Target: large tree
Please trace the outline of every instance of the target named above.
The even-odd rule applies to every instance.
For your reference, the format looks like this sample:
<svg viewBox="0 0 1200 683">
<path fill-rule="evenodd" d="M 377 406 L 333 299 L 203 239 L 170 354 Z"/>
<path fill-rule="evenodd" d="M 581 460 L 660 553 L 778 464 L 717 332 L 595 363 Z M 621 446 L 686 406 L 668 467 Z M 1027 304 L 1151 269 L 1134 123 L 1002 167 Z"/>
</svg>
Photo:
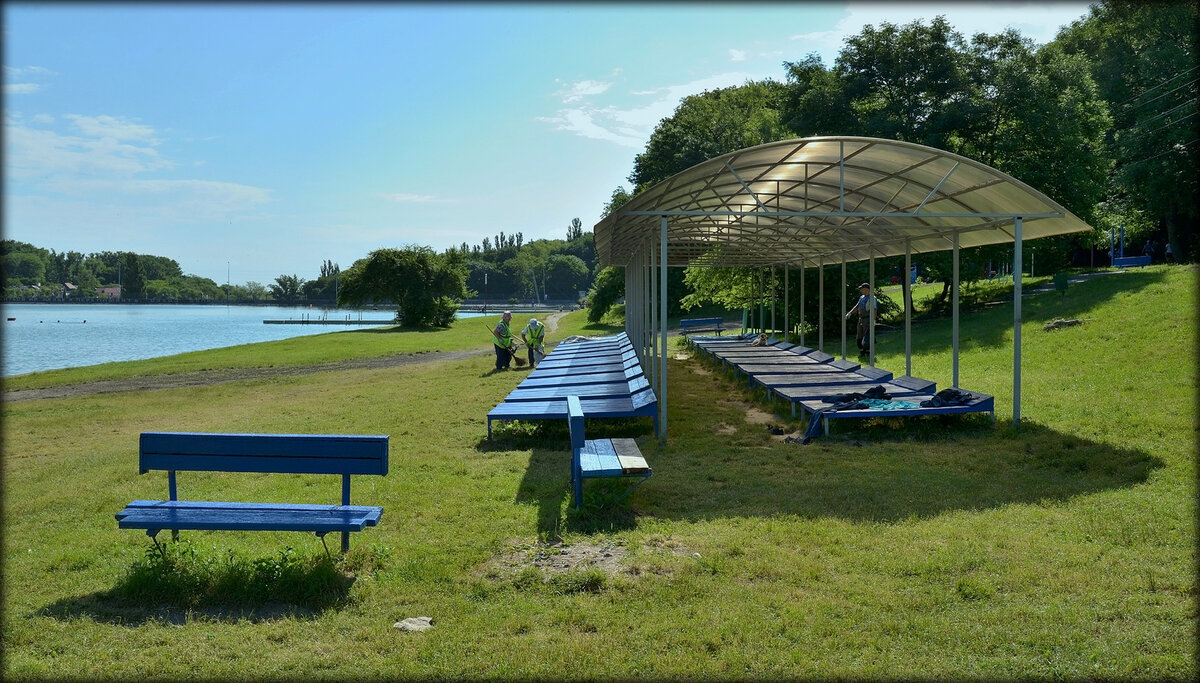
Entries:
<svg viewBox="0 0 1200 683">
<path fill-rule="evenodd" d="M 1197 244 L 1194 237 L 1197 222 L 1198 154 L 1197 102 L 1199 90 L 1197 46 L 1200 42 L 1197 4 L 1192 2 L 1156 3 L 1104 1 L 1091 5 L 1089 15 L 1063 30 L 1056 41 L 1064 52 L 1088 57 L 1092 72 L 1113 117 L 1112 131 L 1106 141 L 1116 163 L 1109 187 L 1109 206 L 1126 206 L 1150 216 L 1158 237 L 1169 240 L 1177 257 L 1196 258 Z M 1124 219 L 1131 227 L 1139 222 L 1134 218 Z"/>
<path fill-rule="evenodd" d="M 1086 59 L 1066 53 L 1054 44 L 1039 48 L 1012 30 L 993 35 L 977 34 L 967 41 L 940 16 L 927 24 L 918 20 L 901 27 L 886 23 L 865 27 L 859 35 L 848 38 L 833 67 L 827 69 L 815 55 L 797 63 L 784 63 L 788 71 L 788 93 L 783 99 L 783 118 L 797 135 L 859 135 L 909 141 L 961 154 L 994 167 L 1042 191 L 1085 220 L 1093 221 L 1111 163 L 1103 142 L 1110 120 Z M 1042 240 L 1037 244 L 1039 259 L 1049 269 L 1067 265 L 1077 237 Z M 999 246 L 964 251 L 962 258 L 973 266 L 962 270 L 964 280 L 980 276 L 987 261 L 1010 257 L 1011 249 Z M 949 252 L 916 255 L 925 276 L 942 281 L 947 295 L 951 278 Z"/>
<path fill-rule="evenodd" d="M 122 267 L 120 275 L 121 295 L 122 299 L 141 299 L 145 293 L 146 280 L 145 273 L 137 254 L 130 252 L 125 252 L 122 261 Z"/>
<path fill-rule="evenodd" d="M 782 139 L 790 136 L 780 122 L 779 107 L 785 92 L 783 84 L 769 80 L 700 93 L 684 98 L 671 117 L 662 120 L 652 133 L 645 151 L 635 157 L 633 173 L 628 177 L 634 188 L 635 194 L 673 175 L 705 160 L 736 150 Z"/>
<path fill-rule="evenodd" d="M 339 305 L 358 306 L 370 303 L 391 303 L 397 307 L 396 321 L 407 326 L 447 326 L 452 322 L 462 299 L 466 297 L 467 262 L 465 254 L 454 248 L 440 255 L 427 246 L 408 246 L 400 249 L 388 248 L 375 250 L 340 274 Z"/>
</svg>

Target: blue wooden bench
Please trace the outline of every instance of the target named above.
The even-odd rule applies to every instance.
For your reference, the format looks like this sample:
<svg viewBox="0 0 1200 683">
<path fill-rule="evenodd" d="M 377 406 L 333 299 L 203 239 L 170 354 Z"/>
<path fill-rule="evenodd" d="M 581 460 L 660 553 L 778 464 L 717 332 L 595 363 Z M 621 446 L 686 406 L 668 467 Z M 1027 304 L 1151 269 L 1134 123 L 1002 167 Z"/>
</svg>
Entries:
<svg viewBox="0 0 1200 683">
<path fill-rule="evenodd" d="M 680 327 L 681 333 L 685 335 L 696 330 L 711 330 L 720 335 L 723 329 L 722 325 L 723 321 L 720 317 L 705 318 L 680 319 Z"/>
<path fill-rule="evenodd" d="M 349 533 L 377 525 L 383 507 L 350 505 L 350 476 L 354 474 L 386 475 L 388 471 L 388 435 L 227 434 L 211 433 L 143 432 L 140 437 L 139 474 L 154 470 L 167 470 L 169 500 L 135 500 L 115 516 L 121 529 L 144 529 L 153 540 L 162 529 L 170 529 L 176 538 L 180 529 L 206 530 L 302 531 L 315 533 L 324 542 L 325 533 L 342 532 L 342 552 L 349 550 Z M 342 474 L 342 505 L 178 501 L 176 475 L 178 470 L 190 471 L 325 474 Z"/>
<path fill-rule="evenodd" d="M 584 414 L 582 404 L 578 397 L 572 396 L 567 399 L 568 417 L 572 454 L 571 475 L 574 505 L 577 510 L 581 507 L 583 492 L 583 480 L 589 478 L 616 477 L 636 477 L 637 481 L 623 494 L 622 498 L 651 476 L 652 472 L 633 439 L 586 439 L 584 431 Z"/>
<path fill-rule="evenodd" d="M 584 398 L 580 401 L 589 418 L 650 417 L 653 421 L 655 435 L 659 432 L 657 400 L 652 388 L 646 387 L 635 392 L 631 395 L 612 398 Z M 492 422 L 497 421 L 528 420 L 568 420 L 569 416 L 567 401 L 561 398 L 535 401 L 504 401 L 495 406 L 487 415 L 487 433 L 489 441 L 492 436 Z"/>
<path fill-rule="evenodd" d="M 1151 256 L 1141 256 L 1117 257 L 1112 260 L 1113 266 L 1118 268 L 1133 267 L 1142 267 L 1151 265 Z"/>
</svg>

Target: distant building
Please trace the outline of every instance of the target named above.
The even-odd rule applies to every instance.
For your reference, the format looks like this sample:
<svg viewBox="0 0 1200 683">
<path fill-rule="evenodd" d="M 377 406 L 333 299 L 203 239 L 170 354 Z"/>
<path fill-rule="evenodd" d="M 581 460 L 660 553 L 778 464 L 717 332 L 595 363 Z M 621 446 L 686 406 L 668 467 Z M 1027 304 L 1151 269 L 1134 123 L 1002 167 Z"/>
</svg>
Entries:
<svg viewBox="0 0 1200 683">
<path fill-rule="evenodd" d="M 109 298 L 120 298 L 121 294 L 121 288 L 120 284 L 115 286 L 97 287 L 95 289 L 98 296 Z"/>
<path fill-rule="evenodd" d="M 78 288 L 73 284 L 68 282 L 62 284 L 62 293 L 64 298 L 76 295 L 78 292 Z"/>
</svg>

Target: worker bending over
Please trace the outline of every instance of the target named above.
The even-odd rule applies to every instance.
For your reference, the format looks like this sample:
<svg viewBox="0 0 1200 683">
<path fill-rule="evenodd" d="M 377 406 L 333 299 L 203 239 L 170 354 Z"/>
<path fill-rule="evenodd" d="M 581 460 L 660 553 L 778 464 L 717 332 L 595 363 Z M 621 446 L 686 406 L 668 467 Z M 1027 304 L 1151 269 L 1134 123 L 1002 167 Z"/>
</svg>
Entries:
<svg viewBox="0 0 1200 683">
<path fill-rule="evenodd" d="M 528 324 L 521 332 L 521 336 L 527 347 L 528 355 L 528 360 L 532 369 L 545 355 L 545 346 L 544 346 L 546 327 L 535 318 L 531 318 Z"/>
</svg>

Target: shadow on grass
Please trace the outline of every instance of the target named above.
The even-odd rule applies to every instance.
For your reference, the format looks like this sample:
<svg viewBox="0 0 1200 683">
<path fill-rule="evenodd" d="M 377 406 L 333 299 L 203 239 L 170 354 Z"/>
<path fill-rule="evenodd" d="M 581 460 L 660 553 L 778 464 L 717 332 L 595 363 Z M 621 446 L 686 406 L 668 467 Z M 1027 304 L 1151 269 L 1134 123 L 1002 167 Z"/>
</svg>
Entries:
<svg viewBox="0 0 1200 683">
<path fill-rule="evenodd" d="M 1007 424 L 995 427 L 987 416 L 934 416 L 923 418 L 886 418 L 837 427 L 832 437 L 822 437 L 805 446 L 771 437 L 765 424 L 748 421 L 748 397 L 739 383 L 719 375 L 691 372 L 683 361 L 671 361 L 671 396 L 670 412 L 668 444 L 643 437 L 640 446 L 655 474 L 630 497 L 638 516 L 693 521 L 727 517 L 771 517 L 785 515 L 882 523 L 931 518 L 948 512 L 993 509 L 1015 504 L 1055 504 L 1081 495 L 1139 485 L 1165 463 L 1141 450 L 1115 447 L 1028 421 L 1018 430 Z M 564 423 L 539 433 L 540 440 L 525 442 L 518 436 L 503 436 L 506 449 L 532 448 L 530 463 L 519 486 L 517 500 L 539 503 L 538 531 L 543 535 L 566 529 L 580 532 L 635 526 L 637 515 L 623 522 L 560 512 L 569 494 L 569 438 Z M 646 434 L 644 422 L 599 420 L 587 422 L 589 437 L 636 436 Z"/>
<path fill-rule="evenodd" d="M 891 523 L 916 518 L 930 518 L 949 512 L 998 508 L 1013 504 L 1051 504 L 1096 492 L 1141 484 L 1164 462 L 1141 451 L 1117 448 L 1057 432 L 1036 424 L 1024 424 L 1020 432 L 1005 426 L 986 436 L 970 435 L 979 425 L 956 425 L 933 419 L 942 436 L 923 439 L 888 439 L 878 427 L 856 432 L 852 437 L 817 441 L 807 446 L 783 443 L 769 448 L 694 449 L 681 440 L 650 456 L 657 462 L 655 479 L 643 495 L 650 515 L 696 521 L 719 516 L 758 516 L 791 515 L 808 518 L 830 517 L 857 521 Z"/>
<path fill-rule="evenodd" d="M 347 603 L 356 577 L 345 570 L 375 561 L 360 554 L 353 559 L 336 560 L 323 556 L 300 556 L 288 548 L 275 557 L 241 559 L 230 551 L 224 555 L 200 552 L 189 541 L 150 545 L 142 559 L 133 563 L 112 589 L 59 600 L 37 611 L 34 615 L 62 620 L 72 620 L 86 617 L 99 622 L 134 626 L 150 621 L 180 624 L 199 619 L 232 622 L 314 618 L 324 611 L 341 607 Z"/>
<path fill-rule="evenodd" d="M 561 540 L 561 534 L 567 532 L 586 533 L 611 532 L 635 528 L 637 524 L 637 512 L 625 495 L 632 481 L 621 479 L 585 480 L 583 501 L 579 511 L 574 508 L 570 477 L 571 458 L 569 433 L 565 421 L 545 421 L 527 422 L 513 421 L 496 430 L 492 441 L 482 440 L 476 445 L 478 450 L 530 450 L 530 459 L 515 496 L 515 502 L 538 505 L 537 532 L 540 541 L 551 543 Z M 585 431 L 605 434 L 605 438 L 638 437 L 648 433 L 649 420 L 634 418 L 586 420 Z"/>
</svg>

